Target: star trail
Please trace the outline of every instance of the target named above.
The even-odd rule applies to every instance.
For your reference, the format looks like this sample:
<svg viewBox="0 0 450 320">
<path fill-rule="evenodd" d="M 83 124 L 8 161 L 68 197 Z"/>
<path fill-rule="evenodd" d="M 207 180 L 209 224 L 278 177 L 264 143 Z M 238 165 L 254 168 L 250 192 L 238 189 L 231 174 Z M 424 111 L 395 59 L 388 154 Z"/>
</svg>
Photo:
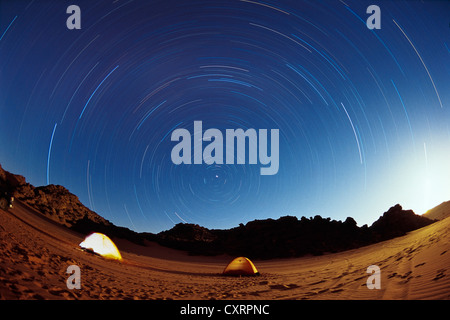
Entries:
<svg viewBox="0 0 450 320">
<path fill-rule="evenodd" d="M 397 203 L 420 214 L 450 198 L 450 3 L 445 1 L 271 1 L 267 0 L 187 1 L 80 1 L 21 0 L 0 2 L 0 162 L 6 170 L 24 175 L 33 185 L 56 184 L 65 186 L 87 206 L 115 224 L 139 231 L 157 232 L 171 228 L 176 223 L 194 223 L 210 228 L 229 228 L 256 219 L 277 218 L 284 215 L 329 217 L 342 220 L 351 215 L 360 224 L 370 224 L 391 206 Z M 279 129 L 279 171 L 273 175 L 260 175 L 260 165 L 249 162 L 175 165 L 171 160 L 172 132 L 183 128 L 194 134 L 194 121 L 202 121 L 203 129 Z M 373 4 L 380 7 L 381 29 L 368 29 L 366 9 Z M 66 24 L 69 5 L 80 6 L 81 29 L 69 29 Z"/>
</svg>

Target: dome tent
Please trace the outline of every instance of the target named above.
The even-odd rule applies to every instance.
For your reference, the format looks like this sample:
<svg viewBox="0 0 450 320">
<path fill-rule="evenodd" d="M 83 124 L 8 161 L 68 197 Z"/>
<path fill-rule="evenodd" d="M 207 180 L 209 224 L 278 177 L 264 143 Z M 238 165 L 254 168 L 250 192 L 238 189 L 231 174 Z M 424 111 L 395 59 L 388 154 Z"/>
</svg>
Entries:
<svg viewBox="0 0 450 320">
<path fill-rule="evenodd" d="M 80 247 L 87 250 L 92 251 L 104 257 L 109 259 L 122 260 L 122 256 L 116 246 L 111 239 L 107 236 L 103 234 L 99 233 L 93 233 L 86 237 L 84 241 L 79 244 Z"/>
<path fill-rule="evenodd" d="M 227 267 L 224 269 L 223 274 L 226 275 L 239 275 L 237 276 L 246 275 L 259 275 L 258 271 L 254 265 L 248 258 L 244 257 L 237 257 L 229 263 Z"/>
</svg>

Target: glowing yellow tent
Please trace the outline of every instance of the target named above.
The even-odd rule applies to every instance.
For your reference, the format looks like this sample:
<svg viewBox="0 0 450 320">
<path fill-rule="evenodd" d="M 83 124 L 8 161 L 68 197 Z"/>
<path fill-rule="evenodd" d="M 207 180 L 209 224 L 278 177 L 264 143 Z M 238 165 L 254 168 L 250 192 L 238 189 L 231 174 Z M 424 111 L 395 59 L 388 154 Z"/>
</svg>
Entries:
<svg viewBox="0 0 450 320">
<path fill-rule="evenodd" d="M 84 241 L 79 244 L 80 247 L 98 254 L 104 257 L 109 259 L 122 260 L 122 256 L 116 246 L 109 237 L 103 234 L 99 233 L 93 233 L 86 237 Z"/>
<path fill-rule="evenodd" d="M 248 258 L 244 257 L 238 257 L 231 261 L 228 265 L 224 270 L 223 273 L 225 275 L 259 275 L 258 271 L 254 265 Z"/>
</svg>

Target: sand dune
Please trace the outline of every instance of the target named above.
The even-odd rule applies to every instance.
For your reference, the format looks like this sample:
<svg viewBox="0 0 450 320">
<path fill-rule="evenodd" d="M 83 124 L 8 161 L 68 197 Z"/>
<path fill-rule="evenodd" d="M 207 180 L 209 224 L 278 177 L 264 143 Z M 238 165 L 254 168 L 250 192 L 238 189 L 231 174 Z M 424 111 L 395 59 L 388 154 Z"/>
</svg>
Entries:
<svg viewBox="0 0 450 320">
<path fill-rule="evenodd" d="M 442 220 L 450 216 L 450 201 L 446 201 L 435 207 L 429 210 L 425 213 L 422 215 L 430 219 Z"/>
<path fill-rule="evenodd" d="M 445 219 L 397 238 L 361 248 L 333 254 L 296 258 L 259 261 L 253 260 L 261 274 L 257 277 L 230 278 L 221 275 L 222 270 L 233 257 L 225 256 L 211 257 L 189 256 L 183 252 L 170 249 L 149 242 L 147 246 L 140 246 L 121 239 L 114 239 L 124 258 L 122 262 L 108 260 L 80 250 L 78 246 L 84 237 L 35 212 L 24 204 L 17 202 L 11 211 L 0 211 L 0 299 L 7 299 L 271 299 L 450 299 L 450 219 Z M 369 290 L 365 284 L 369 275 L 366 270 L 369 265 L 378 265 L 381 270 L 381 289 Z M 79 265 L 81 273 L 81 289 L 67 289 L 66 282 L 68 276 L 66 270 L 69 265 Z"/>
</svg>

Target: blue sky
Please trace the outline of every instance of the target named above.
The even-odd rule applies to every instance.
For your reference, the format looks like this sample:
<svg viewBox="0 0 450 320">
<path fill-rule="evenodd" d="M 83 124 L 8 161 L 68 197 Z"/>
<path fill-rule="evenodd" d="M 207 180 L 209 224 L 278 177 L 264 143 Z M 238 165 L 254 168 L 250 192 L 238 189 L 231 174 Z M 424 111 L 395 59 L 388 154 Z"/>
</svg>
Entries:
<svg viewBox="0 0 450 320">
<path fill-rule="evenodd" d="M 450 198 L 450 39 L 448 15 L 450 4 L 444 1 L 377 1 L 381 11 L 381 29 L 369 30 L 366 25 L 368 1 L 115 1 L 76 1 L 81 10 L 81 30 L 69 30 L 66 26 L 68 1 L 8 1 L 0 3 L 0 162 L 5 169 L 25 176 L 34 185 L 59 184 L 65 186 L 87 206 L 114 223 L 140 231 L 160 232 L 180 222 L 196 223 L 209 228 L 230 228 L 254 219 L 277 218 L 284 215 L 330 217 L 341 221 L 351 215 L 360 224 L 370 224 L 395 203 L 420 213 Z M 193 124 L 202 120 L 203 129 L 216 128 L 225 134 L 226 129 L 279 129 L 279 172 L 272 176 L 260 176 L 260 164 L 174 165 L 170 156 L 175 143 L 169 138 L 176 128 L 185 128 L 193 134 Z"/>
</svg>

